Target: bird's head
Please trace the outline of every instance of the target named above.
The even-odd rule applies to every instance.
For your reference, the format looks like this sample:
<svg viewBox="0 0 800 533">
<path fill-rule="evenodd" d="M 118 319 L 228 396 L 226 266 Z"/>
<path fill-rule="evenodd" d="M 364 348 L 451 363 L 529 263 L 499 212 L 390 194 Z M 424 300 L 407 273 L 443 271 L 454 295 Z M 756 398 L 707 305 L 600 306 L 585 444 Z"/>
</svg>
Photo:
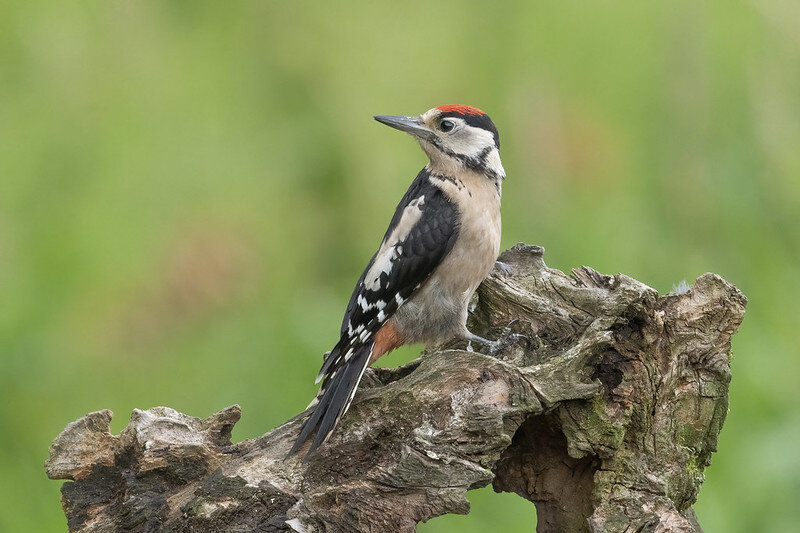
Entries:
<svg viewBox="0 0 800 533">
<path fill-rule="evenodd" d="M 429 157 L 433 169 L 451 173 L 466 169 L 483 173 L 494 179 L 504 179 L 505 173 L 499 155 L 499 135 L 497 129 L 489 116 L 479 109 L 465 105 L 444 105 L 429 110 L 420 116 L 374 116 L 375 120 L 409 134 L 416 138 Z"/>
</svg>

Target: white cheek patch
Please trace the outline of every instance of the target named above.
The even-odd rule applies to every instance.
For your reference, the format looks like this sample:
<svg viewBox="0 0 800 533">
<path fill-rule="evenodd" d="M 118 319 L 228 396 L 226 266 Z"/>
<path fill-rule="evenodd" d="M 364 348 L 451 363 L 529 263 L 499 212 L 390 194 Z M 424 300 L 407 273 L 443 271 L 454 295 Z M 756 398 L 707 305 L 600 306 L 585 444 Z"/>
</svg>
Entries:
<svg viewBox="0 0 800 533">
<path fill-rule="evenodd" d="M 488 148 L 495 146 L 494 135 L 489 131 L 482 128 L 478 128 L 469 126 L 462 126 L 462 128 L 451 136 L 447 136 L 442 139 L 443 146 L 454 153 L 468 157 L 476 158 Z"/>
<path fill-rule="evenodd" d="M 403 212 L 397 225 L 391 233 L 382 244 L 380 249 L 376 256 L 373 264 L 365 276 L 364 285 L 368 290 L 376 291 L 381 288 L 380 279 L 382 274 L 389 275 L 393 267 L 393 263 L 403 252 L 402 247 L 398 244 L 405 240 L 410 232 L 422 216 L 425 197 L 421 196 L 410 202 Z"/>
</svg>

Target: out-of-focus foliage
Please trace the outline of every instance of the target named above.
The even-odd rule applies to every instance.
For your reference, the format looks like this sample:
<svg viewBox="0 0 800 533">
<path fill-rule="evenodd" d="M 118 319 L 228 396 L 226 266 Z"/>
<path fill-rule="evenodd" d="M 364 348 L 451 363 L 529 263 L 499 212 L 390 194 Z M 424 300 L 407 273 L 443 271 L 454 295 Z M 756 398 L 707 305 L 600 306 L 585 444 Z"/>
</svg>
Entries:
<svg viewBox="0 0 800 533">
<path fill-rule="evenodd" d="M 696 510 L 708 532 L 794 531 L 800 490 L 799 329 L 800 224 L 800 4 L 778 0 L 690 2 L 239 2 L 6 2 L 0 17 L 0 523 L 1 531 L 64 531 L 57 483 L 44 478 L 47 445 L 66 423 L 92 410 L 112 408 L 118 431 L 132 409 L 165 404 L 201 417 L 237 402 L 244 410 L 234 438 L 255 437 L 303 409 L 316 392 L 313 380 L 323 353 L 333 345 L 348 293 L 379 240 L 396 203 L 425 158 L 409 138 L 371 121 L 372 114 L 415 114 L 444 103 L 468 103 L 489 111 L 501 131 L 503 161 L 508 174 L 504 192 L 504 248 L 520 241 L 544 245 L 548 264 L 565 270 L 585 263 L 607 273 L 625 272 L 665 292 L 678 282 L 712 270 L 739 286 L 751 300 L 744 325 L 735 339 L 730 413 Z M 487 489 L 473 493 L 473 515 L 434 519 L 421 531 L 530 531 L 535 518 L 532 506 L 513 495 L 494 495 Z M 383 363 L 397 365 L 415 354 L 408 348 Z"/>
</svg>

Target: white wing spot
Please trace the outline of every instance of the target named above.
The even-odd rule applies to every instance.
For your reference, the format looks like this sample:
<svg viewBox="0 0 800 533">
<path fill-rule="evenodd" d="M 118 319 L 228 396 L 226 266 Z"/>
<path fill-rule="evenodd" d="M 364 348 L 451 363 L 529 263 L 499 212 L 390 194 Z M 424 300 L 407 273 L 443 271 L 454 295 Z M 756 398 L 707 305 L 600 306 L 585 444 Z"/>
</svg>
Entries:
<svg viewBox="0 0 800 533">
<path fill-rule="evenodd" d="M 373 308 L 377 308 L 379 310 L 383 309 L 386 305 L 386 301 L 378 300 L 373 303 L 369 303 L 363 295 L 359 295 L 357 298 L 357 302 L 361 309 L 365 312 Z M 359 331 L 357 328 L 355 332 Z"/>
<path fill-rule="evenodd" d="M 345 362 L 349 361 L 350 357 L 352 356 L 354 352 L 353 348 L 350 348 L 347 352 L 344 357 Z"/>
</svg>

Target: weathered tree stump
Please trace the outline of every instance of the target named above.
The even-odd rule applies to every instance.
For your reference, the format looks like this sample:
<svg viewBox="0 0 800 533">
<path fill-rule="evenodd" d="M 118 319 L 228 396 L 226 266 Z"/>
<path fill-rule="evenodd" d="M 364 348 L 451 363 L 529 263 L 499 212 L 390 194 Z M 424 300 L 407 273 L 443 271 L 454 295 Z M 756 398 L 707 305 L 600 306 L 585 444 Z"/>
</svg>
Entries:
<svg viewBox="0 0 800 533">
<path fill-rule="evenodd" d="M 62 501 L 71 531 L 328 531 L 414 531 L 417 523 L 443 514 L 469 512 L 466 491 L 492 483 L 496 491 L 513 491 L 537 505 L 538 531 L 701 531 L 692 509 L 727 412 L 731 337 L 743 318 L 746 298 L 733 286 L 714 274 L 703 274 L 686 293 L 662 295 L 625 275 L 605 276 L 585 266 L 568 275 L 545 266 L 541 247 L 518 245 L 501 255 L 511 272 L 495 271 L 482 285 L 470 320 L 473 331 L 495 337 L 514 318 L 513 330 L 528 337 L 528 342 L 515 342 L 496 358 L 446 345 L 429 351 L 402 368 L 370 370 L 351 408 L 329 442 L 303 463 L 302 454 L 285 459 L 305 414 L 301 414 L 259 438 L 231 445 L 231 429 L 241 416 L 239 406 L 230 407 L 206 419 L 196 419 L 165 407 L 133 412 L 130 423 L 118 437 L 109 433 L 110 411 L 94 412 L 68 425 L 53 443 L 46 467 L 49 478 L 73 480 L 62 485 Z"/>
</svg>

